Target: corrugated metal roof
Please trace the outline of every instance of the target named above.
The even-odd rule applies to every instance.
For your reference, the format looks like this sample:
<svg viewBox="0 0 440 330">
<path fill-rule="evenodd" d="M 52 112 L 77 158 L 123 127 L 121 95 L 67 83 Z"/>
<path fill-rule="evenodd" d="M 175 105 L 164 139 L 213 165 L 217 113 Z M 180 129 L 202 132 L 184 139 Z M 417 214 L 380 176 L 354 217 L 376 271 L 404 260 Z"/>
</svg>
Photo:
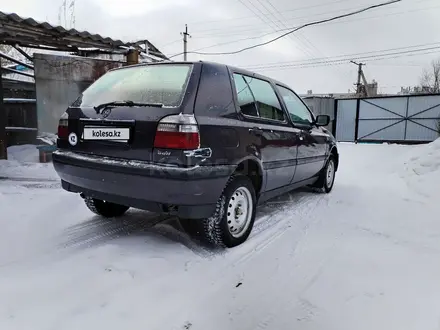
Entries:
<svg viewBox="0 0 440 330">
<path fill-rule="evenodd" d="M 86 31 L 81 32 L 75 29 L 66 29 L 61 26 L 54 26 L 46 22 L 39 22 L 31 18 L 25 18 L 13 13 L 5 13 L 0 11 L 0 42 L 12 44 L 18 44 L 23 46 L 34 45 L 43 45 L 58 48 L 63 48 L 62 51 L 72 51 L 79 48 L 95 47 L 102 49 L 116 49 L 120 47 L 134 47 L 140 50 L 139 43 L 125 42 L 118 40 L 114 40 L 108 37 L 104 37 L 98 34 L 92 34 Z M 167 58 L 153 45 L 147 41 L 150 53 L 157 56 Z"/>
</svg>

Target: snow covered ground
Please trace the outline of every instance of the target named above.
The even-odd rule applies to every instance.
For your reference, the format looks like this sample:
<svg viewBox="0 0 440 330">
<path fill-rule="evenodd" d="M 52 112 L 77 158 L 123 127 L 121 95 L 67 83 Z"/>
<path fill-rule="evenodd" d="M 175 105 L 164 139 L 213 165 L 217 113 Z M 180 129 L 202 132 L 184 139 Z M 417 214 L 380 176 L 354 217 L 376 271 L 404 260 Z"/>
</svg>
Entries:
<svg viewBox="0 0 440 330">
<path fill-rule="evenodd" d="M 0 329 L 60 330 L 65 329 L 144 329 L 238 329 L 327 329 L 341 330 L 440 329 L 440 139 L 430 145 L 417 146 L 340 144 L 341 164 L 333 191 L 329 196 L 304 190 L 284 196 L 261 207 L 253 233 L 244 245 L 228 250 L 212 250 L 190 240 L 182 231 L 174 219 L 134 210 L 120 220 L 104 220 L 92 215 L 84 206 L 79 196 L 62 191 L 50 164 L 34 164 L 37 154 L 24 147 L 10 148 L 13 160 L 0 163 Z"/>
</svg>

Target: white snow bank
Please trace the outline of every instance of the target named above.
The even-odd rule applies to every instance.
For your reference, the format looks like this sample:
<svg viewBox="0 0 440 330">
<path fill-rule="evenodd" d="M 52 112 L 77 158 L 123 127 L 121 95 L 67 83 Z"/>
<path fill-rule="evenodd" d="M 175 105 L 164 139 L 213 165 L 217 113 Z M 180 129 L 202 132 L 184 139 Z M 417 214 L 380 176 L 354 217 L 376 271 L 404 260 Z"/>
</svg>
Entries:
<svg viewBox="0 0 440 330">
<path fill-rule="evenodd" d="M 440 183 L 440 138 L 433 142 L 416 148 L 413 148 L 407 157 L 404 161 L 403 167 L 399 172 L 400 177 L 404 179 L 408 185 L 424 195 L 436 196 L 436 192 Z"/>
<path fill-rule="evenodd" d="M 35 163 L 39 162 L 38 155 L 38 151 L 35 145 L 32 145 L 29 144 L 25 145 L 21 145 L 8 147 L 8 160 L 13 161 L 31 163 Z"/>
<path fill-rule="evenodd" d="M 439 170 L 440 168 L 440 138 L 433 142 L 412 150 L 410 157 L 405 164 L 405 168 L 408 172 L 412 172 L 417 175 L 426 175 Z"/>
<path fill-rule="evenodd" d="M 17 178 L 27 178 L 50 179 L 58 179 L 51 163 L 39 163 L 39 159 L 38 150 L 35 145 L 21 145 L 19 146 L 14 146 L 8 147 L 8 160 L 0 160 L 0 177 Z"/>
</svg>

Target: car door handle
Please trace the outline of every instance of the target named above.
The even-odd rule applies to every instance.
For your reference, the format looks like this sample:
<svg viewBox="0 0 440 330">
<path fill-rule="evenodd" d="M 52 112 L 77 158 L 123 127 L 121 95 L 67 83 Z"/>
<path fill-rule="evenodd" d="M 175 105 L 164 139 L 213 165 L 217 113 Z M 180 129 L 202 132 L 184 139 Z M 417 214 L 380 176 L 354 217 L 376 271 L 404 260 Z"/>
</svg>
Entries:
<svg viewBox="0 0 440 330">
<path fill-rule="evenodd" d="M 249 132 L 255 135 L 259 136 L 263 135 L 263 131 L 262 129 L 258 127 L 253 127 L 255 128 L 251 128 L 250 127 Z"/>
</svg>

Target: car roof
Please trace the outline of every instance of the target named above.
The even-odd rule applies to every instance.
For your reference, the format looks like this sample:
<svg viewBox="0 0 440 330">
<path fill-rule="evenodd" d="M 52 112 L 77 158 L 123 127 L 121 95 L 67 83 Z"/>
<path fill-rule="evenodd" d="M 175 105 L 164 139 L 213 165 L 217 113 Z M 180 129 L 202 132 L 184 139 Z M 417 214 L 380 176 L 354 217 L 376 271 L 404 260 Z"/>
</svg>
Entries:
<svg viewBox="0 0 440 330">
<path fill-rule="evenodd" d="M 123 69 L 132 67 L 154 65 L 164 65 L 169 64 L 182 65 L 186 65 L 190 64 L 195 65 L 199 65 L 201 64 L 213 67 L 228 67 L 231 71 L 235 71 L 245 75 L 251 76 L 257 78 L 264 80 L 268 80 L 278 85 L 291 89 L 292 88 L 285 84 L 270 77 L 259 74 L 242 68 L 229 65 L 221 63 L 208 61 L 160 61 L 162 62 L 142 63 L 112 69 L 108 71 L 110 71 Z"/>
</svg>

